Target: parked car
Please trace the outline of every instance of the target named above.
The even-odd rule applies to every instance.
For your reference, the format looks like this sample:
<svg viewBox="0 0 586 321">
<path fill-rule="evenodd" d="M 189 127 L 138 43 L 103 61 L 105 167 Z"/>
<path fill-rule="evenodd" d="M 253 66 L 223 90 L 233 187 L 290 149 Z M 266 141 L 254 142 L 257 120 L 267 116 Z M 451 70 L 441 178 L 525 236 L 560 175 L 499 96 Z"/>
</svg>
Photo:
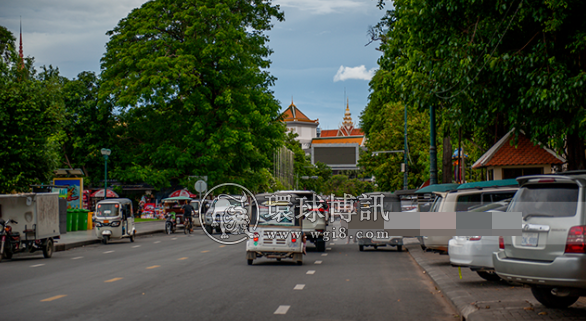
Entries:
<svg viewBox="0 0 586 321">
<path fill-rule="evenodd" d="M 477 273 L 483 279 L 491 281 L 497 281 L 501 279 L 494 271 L 494 266 L 492 260 L 492 253 L 498 251 L 498 236 L 454 236 L 449 242 L 448 251 L 451 265 L 457 267 L 464 267 L 469 268 Z M 471 212 L 505 212 L 511 199 L 507 199 L 502 201 L 485 205 L 469 210 Z"/>
<path fill-rule="evenodd" d="M 493 263 L 497 274 L 504 279 L 530 285 L 534 297 L 546 307 L 565 308 L 576 302 L 580 296 L 586 296 L 586 188 L 586 172 L 564 172 L 554 175 L 536 175 L 517 178 L 521 187 L 506 211 L 522 213 L 522 236 L 505 236 L 499 238 L 499 251 L 493 254 Z"/>
<path fill-rule="evenodd" d="M 414 192 L 416 199 L 416 207 L 415 212 L 429 212 L 433 211 L 432 208 L 437 196 L 436 192 L 444 192 L 454 190 L 459 186 L 459 184 L 453 183 L 446 183 L 444 184 L 435 184 L 424 187 Z M 423 250 L 426 250 L 425 242 L 424 241 L 423 236 L 416 236 L 419 241 Z"/>
<path fill-rule="evenodd" d="M 500 180 L 498 181 L 488 181 L 463 184 L 453 191 L 440 193 L 436 192 L 437 197 L 432 207 L 432 212 L 466 212 L 476 207 L 512 198 L 518 189 L 517 181 L 513 180 Z M 448 254 L 448 243 L 452 236 L 423 236 L 425 247 L 429 250 L 444 254 Z"/>
</svg>

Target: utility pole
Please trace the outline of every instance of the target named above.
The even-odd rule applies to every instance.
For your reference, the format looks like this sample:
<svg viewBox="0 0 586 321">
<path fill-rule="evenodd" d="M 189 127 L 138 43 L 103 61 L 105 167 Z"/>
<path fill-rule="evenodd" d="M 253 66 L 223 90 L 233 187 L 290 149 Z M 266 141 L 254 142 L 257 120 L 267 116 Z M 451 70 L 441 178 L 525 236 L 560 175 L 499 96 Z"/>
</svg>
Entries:
<svg viewBox="0 0 586 321">
<path fill-rule="evenodd" d="M 408 137 L 407 128 L 407 104 L 405 104 L 404 117 L 404 190 L 408 190 L 408 170 L 407 155 L 408 151 L 407 146 L 407 135 Z"/>
<path fill-rule="evenodd" d="M 437 155 L 436 144 L 435 121 L 435 106 L 431 104 L 430 109 L 430 185 L 436 184 L 438 183 L 437 178 Z"/>
</svg>

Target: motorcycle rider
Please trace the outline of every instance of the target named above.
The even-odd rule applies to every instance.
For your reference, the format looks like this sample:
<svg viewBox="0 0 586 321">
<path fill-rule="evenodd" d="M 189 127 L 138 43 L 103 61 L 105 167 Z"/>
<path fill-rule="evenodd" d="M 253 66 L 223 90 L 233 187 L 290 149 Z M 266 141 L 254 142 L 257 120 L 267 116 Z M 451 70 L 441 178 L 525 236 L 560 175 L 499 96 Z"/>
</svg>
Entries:
<svg viewBox="0 0 586 321">
<path fill-rule="evenodd" d="M 189 222 L 192 223 L 192 213 L 194 212 L 194 208 L 191 206 L 190 202 L 188 202 L 182 206 L 185 223 L 186 225 L 188 221 Z M 190 227 L 190 232 L 193 232 L 193 224 L 191 224 Z"/>
</svg>

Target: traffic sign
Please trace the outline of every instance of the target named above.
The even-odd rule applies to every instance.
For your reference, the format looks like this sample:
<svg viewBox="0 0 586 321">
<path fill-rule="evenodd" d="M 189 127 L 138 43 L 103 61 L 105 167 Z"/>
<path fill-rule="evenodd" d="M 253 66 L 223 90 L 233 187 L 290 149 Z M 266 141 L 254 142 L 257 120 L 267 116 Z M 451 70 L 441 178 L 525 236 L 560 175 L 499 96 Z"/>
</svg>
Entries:
<svg viewBox="0 0 586 321">
<path fill-rule="evenodd" d="M 203 180 L 199 180 L 195 183 L 195 187 L 194 185 L 196 191 L 202 193 L 206 191 L 207 189 L 207 183 Z"/>
</svg>

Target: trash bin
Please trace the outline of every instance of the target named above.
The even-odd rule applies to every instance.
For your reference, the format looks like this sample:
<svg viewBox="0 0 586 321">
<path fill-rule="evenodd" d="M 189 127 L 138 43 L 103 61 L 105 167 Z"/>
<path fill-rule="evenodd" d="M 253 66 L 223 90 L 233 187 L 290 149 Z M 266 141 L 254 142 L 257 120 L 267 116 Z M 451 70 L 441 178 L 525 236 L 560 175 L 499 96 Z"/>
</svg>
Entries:
<svg viewBox="0 0 586 321">
<path fill-rule="evenodd" d="M 71 210 L 67 210 L 66 215 L 66 231 L 68 232 L 72 231 L 73 212 L 72 210 Z"/>
<path fill-rule="evenodd" d="M 93 214 L 95 213 L 91 212 L 88 212 L 87 219 L 87 228 L 88 230 L 92 230 L 93 228 L 93 223 L 92 218 L 93 220 Z"/>
<path fill-rule="evenodd" d="M 72 217 L 71 231 L 77 231 L 78 229 L 79 219 L 78 210 L 71 210 L 71 219 Z"/>
<path fill-rule="evenodd" d="M 83 209 L 79 209 L 81 210 L 78 210 L 78 231 L 88 230 L 87 229 L 87 221 L 88 217 L 87 215 L 88 211 Z"/>
</svg>

